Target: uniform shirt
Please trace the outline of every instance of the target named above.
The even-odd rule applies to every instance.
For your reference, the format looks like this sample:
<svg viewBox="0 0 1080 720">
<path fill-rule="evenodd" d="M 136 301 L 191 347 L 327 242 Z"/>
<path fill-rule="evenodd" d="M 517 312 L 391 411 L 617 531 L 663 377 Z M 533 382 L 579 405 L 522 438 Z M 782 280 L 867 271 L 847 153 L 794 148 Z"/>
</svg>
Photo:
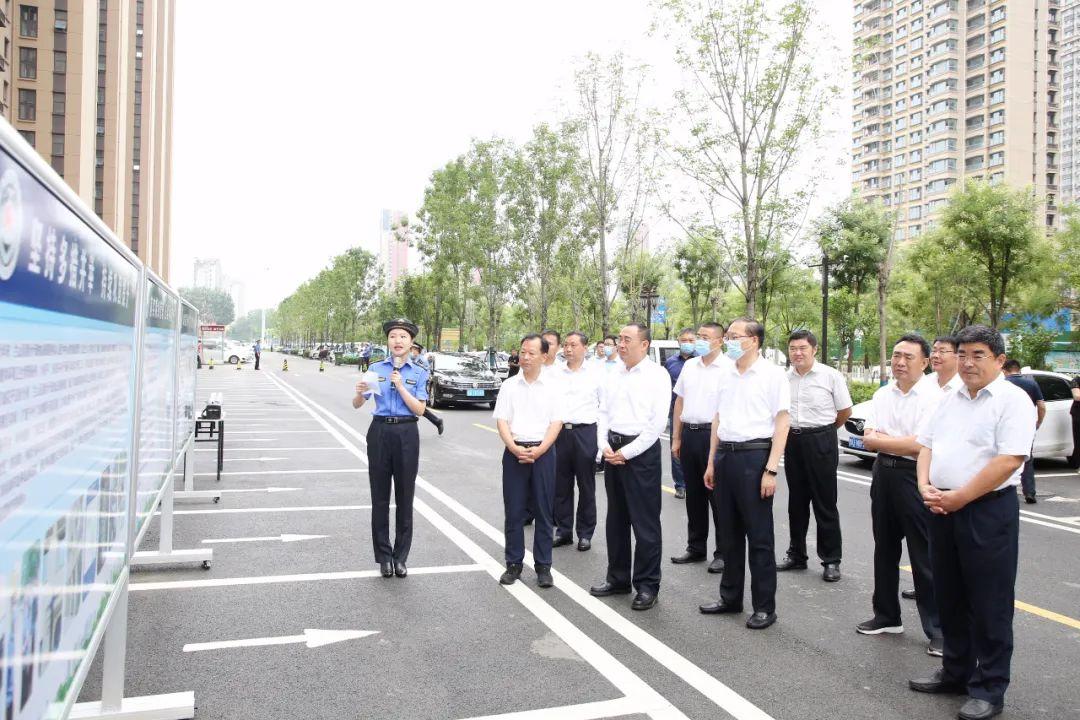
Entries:
<svg viewBox="0 0 1080 720">
<path fill-rule="evenodd" d="M 609 370 L 602 388 L 598 418 L 598 460 L 602 455 L 602 450 L 610 445 L 607 435 L 609 430 L 621 435 L 638 436 L 635 440 L 621 448 L 622 456 L 628 460 L 642 453 L 653 445 L 667 426 L 671 387 L 670 376 L 663 367 L 647 357 L 628 370 L 622 362 L 617 369 Z"/>
<path fill-rule="evenodd" d="M 900 437 L 917 436 L 923 433 L 944 394 L 932 376 L 924 376 L 905 394 L 899 388 L 895 380 L 877 390 L 872 397 L 870 411 L 865 422 L 865 430 L 881 430 L 891 437 Z"/>
<path fill-rule="evenodd" d="M 624 367 L 624 363 L 622 361 L 617 355 L 614 355 L 610 358 L 605 358 L 601 363 L 601 367 L 608 372 Z"/>
<path fill-rule="evenodd" d="M 1016 375 L 1005 375 L 1006 380 L 1012 383 L 1024 391 L 1029 397 L 1034 406 L 1038 403 L 1044 401 L 1044 397 L 1039 386 L 1036 381 L 1029 376 Z"/>
<path fill-rule="evenodd" d="M 788 371 L 791 400 L 791 427 L 803 429 L 835 425 L 837 413 L 852 406 L 852 401 L 845 378 L 840 372 L 829 366 L 815 361 L 805 375 L 800 375 L 793 365 Z"/>
<path fill-rule="evenodd" d="M 579 424 L 592 424 L 597 422 L 602 383 L 606 379 L 602 369 L 597 368 L 591 363 L 584 361 L 577 371 L 571 370 L 568 365 L 563 365 L 553 372 L 551 376 L 557 379 L 561 386 L 559 391 L 563 402 L 562 421 L 566 423 Z"/>
<path fill-rule="evenodd" d="M 539 442 L 543 440 L 552 422 L 561 422 L 562 402 L 558 379 L 552 374 L 541 372 L 533 383 L 527 383 L 523 372 L 503 382 L 499 391 L 493 416 L 497 420 L 504 420 L 508 422 L 513 440 L 520 442 Z"/>
<path fill-rule="evenodd" d="M 726 355 L 720 354 L 706 366 L 700 356 L 687 360 L 675 385 L 674 394 L 684 399 L 680 418 L 683 423 L 702 424 L 711 423 L 716 412 L 718 386 L 721 376 L 734 365 Z"/>
<path fill-rule="evenodd" d="M 684 357 L 680 352 L 668 358 L 663 364 L 670 376 L 672 385 L 676 384 L 685 366 L 693 357 Z M 671 397 L 669 412 L 669 417 L 673 411 L 676 395 L 673 390 Z"/>
<path fill-rule="evenodd" d="M 964 386 L 962 379 L 958 371 L 944 386 L 940 385 L 937 372 L 932 372 L 927 377 L 933 380 L 935 384 L 937 384 L 944 393 L 947 393 L 955 391 Z"/>
<path fill-rule="evenodd" d="M 945 395 L 924 431 L 919 434 L 918 442 L 931 450 L 930 483 L 940 489 L 957 489 L 965 485 L 997 455 L 1029 456 L 1033 443 L 1036 417 L 1035 408 L 1025 392 L 1000 375 L 973 398 L 965 387 Z M 1020 485 L 1021 466 L 996 489 Z"/>
<path fill-rule="evenodd" d="M 415 416 L 401 397 L 397 389 L 389 380 L 394 369 L 391 357 L 370 366 L 369 370 L 378 374 L 379 394 L 374 395 L 375 401 L 374 416 L 405 417 Z M 424 402 L 428 400 L 427 384 L 429 375 L 427 370 L 407 358 L 405 364 L 399 369 L 405 389 L 417 399 Z"/>
<path fill-rule="evenodd" d="M 775 420 L 778 413 L 790 410 L 790 385 L 783 369 L 758 356 L 755 361 L 744 373 L 740 373 L 735 362 L 727 366 L 719 378 L 715 413 L 718 417 L 717 435 L 720 440 L 727 442 L 743 442 L 756 439 L 771 438 L 775 430 Z"/>
</svg>

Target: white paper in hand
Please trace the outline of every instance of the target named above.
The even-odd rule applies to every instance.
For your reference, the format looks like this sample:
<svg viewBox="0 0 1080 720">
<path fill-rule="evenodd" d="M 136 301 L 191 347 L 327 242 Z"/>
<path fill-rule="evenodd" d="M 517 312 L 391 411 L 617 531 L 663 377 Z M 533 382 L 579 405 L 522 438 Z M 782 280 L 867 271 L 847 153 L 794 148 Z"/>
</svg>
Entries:
<svg viewBox="0 0 1080 720">
<path fill-rule="evenodd" d="M 367 384 L 369 388 L 369 392 L 368 395 L 374 394 L 375 395 L 380 395 L 379 376 L 375 371 L 367 370 L 360 379 Z"/>
</svg>

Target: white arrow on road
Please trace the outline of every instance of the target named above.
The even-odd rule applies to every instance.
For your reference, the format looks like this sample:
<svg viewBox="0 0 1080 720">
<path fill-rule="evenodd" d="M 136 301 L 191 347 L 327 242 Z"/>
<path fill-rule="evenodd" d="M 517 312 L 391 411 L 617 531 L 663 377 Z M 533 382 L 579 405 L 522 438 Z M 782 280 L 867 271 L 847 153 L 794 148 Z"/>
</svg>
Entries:
<svg viewBox="0 0 1080 720">
<path fill-rule="evenodd" d="M 286 460 L 289 458 L 279 457 L 228 457 L 223 459 L 225 462 L 236 461 L 277 461 Z"/>
<path fill-rule="evenodd" d="M 278 493 L 300 491 L 302 488 L 286 487 L 270 487 L 266 488 L 240 489 L 225 489 L 216 492 L 227 493 Z"/>
<path fill-rule="evenodd" d="M 305 629 L 302 635 L 246 639 L 217 642 L 187 644 L 183 648 L 183 652 L 196 652 L 221 649 L 278 645 L 299 644 L 304 643 L 309 648 L 316 648 L 348 640 L 361 638 L 376 634 L 377 631 L 335 630 Z"/>
<path fill-rule="evenodd" d="M 289 543 L 307 540 L 322 539 L 330 536 L 324 535 L 283 534 L 279 536 L 271 536 L 238 538 L 203 539 L 202 544 L 209 544 L 240 543 L 251 542 L 276 542 Z"/>
</svg>

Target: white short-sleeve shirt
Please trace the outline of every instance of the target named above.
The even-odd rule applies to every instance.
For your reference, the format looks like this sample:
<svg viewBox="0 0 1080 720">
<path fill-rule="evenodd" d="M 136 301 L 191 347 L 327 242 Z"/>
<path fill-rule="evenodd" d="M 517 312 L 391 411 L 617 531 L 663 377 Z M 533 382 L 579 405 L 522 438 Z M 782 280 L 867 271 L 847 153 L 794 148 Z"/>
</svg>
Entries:
<svg viewBox="0 0 1080 720">
<path fill-rule="evenodd" d="M 603 368 L 598 368 L 592 363 L 584 362 L 577 370 L 573 370 L 567 365 L 562 365 L 553 370 L 551 376 L 560 381 L 564 407 L 560 420 L 566 423 L 581 424 L 597 423 L 602 382 L 607 379 Z"/>
<path fill-rule="evenodd" d="M 791 427 L 805 429 L 833 425 L 839 412 L 853 406 L 846 380 L 840 372 L 829 366 L 815 361 L 806 374 L 800 375 L 793 365 L 788 371 L 791 397 Z"/>
<path fill-rule="evenodd" d="M 610 431 L 623 435 L 638 437 L 620 450 L 627 461 L 642 453 L 653 445 L 667 426 L 672 388 L 670 376 L 665 368 L 646 357 L 629 369 L 623 365 L 618 369 L 609 371 L 603 383 L 597 429 L 598 437 L 598 456 L 609 443 L 606 433 Z"/>
<path fill-rule="evenodd" d="M 866 430 L 880 430 L 892 437 L 904 437 L 917 436 L 923 432 L 943 396 L 942 391 L 933 377 L 924 375 L 906 394 L 900 390 L 895 380 L 875 391 L 871 403 L 871 408 L 865 423 Z"/>
<path fill-rule="evenodd" d="M 514 441 L 525 442 L 538 442 L 543 440 L 551 423 L 562 421 L 563 403 L 562 391 L 555 373 L 542 371 L 533 383 L 528 383 L 525 379 L 524 373 L 520 372 L 502 383 L 497 399 L 493 415 L 496 420 L 507 420 Z"/>
<path fill-rule="evenodd" d="M 775 423 L 778 413 L 790 410 L 790 385 L 784 370 L 759 356 L 744 373 L 740 373 L 736 364 L 732 363 L 723 373 L 718 384 L 716 411 L 718 418 L 717 434 L 720 440 L 728 442 L 742 442 L 763 438 L 771 438 L 775 430 Z"/>
<path fill-rule="evenodd" d="M 733 366 L 733 362 L 724 355 L 719 355 L 707 366 L 700 357 L 690 358 L 684 365 L 674 388 L 675 394 L 683 399 L 682 412 L 680 418 L 683 423 L 700 424 L 711 423 L 716 411 L 717 391 L 720 379 L 724 372 Z"/>
</svg>

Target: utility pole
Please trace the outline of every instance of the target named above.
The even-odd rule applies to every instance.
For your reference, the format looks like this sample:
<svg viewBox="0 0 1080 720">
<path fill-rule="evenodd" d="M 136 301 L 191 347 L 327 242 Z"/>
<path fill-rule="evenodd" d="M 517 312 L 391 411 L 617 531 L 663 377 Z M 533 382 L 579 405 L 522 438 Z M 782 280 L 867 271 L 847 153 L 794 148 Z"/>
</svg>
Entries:
<svg viewBox="0 0 1080 720">
<path fill-rule="evenodd" d="M 821 268 L 822 284 L 822 327 L 821 332 L 822 360 L 824 364 L 829 365 L 828 324 L 829 261 L 827 253 L 823 253 Z"/>
</svg>

